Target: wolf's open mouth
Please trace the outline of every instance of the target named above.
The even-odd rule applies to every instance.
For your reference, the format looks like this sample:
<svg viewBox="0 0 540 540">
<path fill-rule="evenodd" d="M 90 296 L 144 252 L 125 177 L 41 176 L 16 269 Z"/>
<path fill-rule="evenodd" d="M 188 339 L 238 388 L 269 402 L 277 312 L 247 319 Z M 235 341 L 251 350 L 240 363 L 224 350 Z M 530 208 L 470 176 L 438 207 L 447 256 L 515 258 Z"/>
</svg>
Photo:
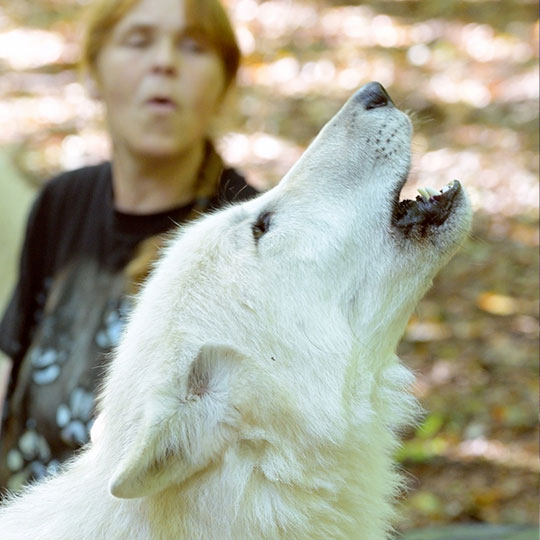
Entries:
<svg viewBox="0 0 540 540">
<path fill-rule="evenodd" d="M 413 234 L 417 234 L 421 236 L 426 236 L 430 228 L 439 226 L 444 223 L 451 213 L 457 196 L 460 192 L 462 188 L 458 180 L 454 180 L 439 191 L 432 188 L 419 188 L 420 195 L 414 201 L 409 199 L 399 201 L 400 188 L 396 195 L 392 217 L 392 225 L 399 230 L 406 236 Z"/>
</svg>

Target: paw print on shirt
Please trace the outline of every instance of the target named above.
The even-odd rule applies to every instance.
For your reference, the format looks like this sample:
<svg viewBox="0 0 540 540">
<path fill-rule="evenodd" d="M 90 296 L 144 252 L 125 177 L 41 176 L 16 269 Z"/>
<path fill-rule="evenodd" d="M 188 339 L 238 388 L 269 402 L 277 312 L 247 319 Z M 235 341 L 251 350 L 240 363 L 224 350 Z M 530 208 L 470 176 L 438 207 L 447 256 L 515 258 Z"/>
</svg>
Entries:
<svg viewBox="0 0 540 540">
<path fill-rule="evenodd" d="M 96 342 L 99 347 L 103 349 L 109 349 L 118 345 L 124 328 L 127 315 L 131 307 L 131 302 L 126 298 L 121 298 L 116 305 L 110 306 L 103 318 L 103 323 L 96 335 Z"/>
<path fill-rule="evenodd" d="M 7 467 L 12 474 L 8 480 L 7 485 L 8 489 L 15 491 L 20 490 L 22 486 L 32 480 L 37 480 L 49 474 L 56 472 L 60 465 L 58 460 L 51 460 L 51 452 L 46 439 L 35 430 L 35 422 L 29 418 L 27 424 L 27 428 L 19 440 L 16 447 L 11 449 L 8 453 L 6 459 Z"/>
<path fill-rule="evenodd" d="M 30 359 L 33 370 L 32 371 L 32 378 L 35 383 L 39 385 L 45 385 L 54 382 L 60 374 L 62 364 L 66 361 L 67 355 L 65 351 L 60 351 L 53 348 L 45 348 L 37 347 L 30 353 Z"/>
<path fill-rule="evenodd" d="M 56 422 L 61 430 L 61 437 L 64 442 L 70 446 L 76 448 L 88 442 L 90 430 L 94 421 L 93 417 L 94 397 L 93 393 L 77 386 L 72 392 L 69 398 L 69 402 L 60 404 L 57 409 L 56 414 Z"/>
</svg>

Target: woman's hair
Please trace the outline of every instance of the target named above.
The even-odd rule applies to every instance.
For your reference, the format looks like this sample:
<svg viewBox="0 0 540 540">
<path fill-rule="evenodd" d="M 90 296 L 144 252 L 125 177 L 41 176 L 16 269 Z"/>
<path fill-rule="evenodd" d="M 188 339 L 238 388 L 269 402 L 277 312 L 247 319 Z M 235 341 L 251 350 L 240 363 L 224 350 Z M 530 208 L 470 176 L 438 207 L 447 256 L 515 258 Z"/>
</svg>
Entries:
<svg viewBox="0 0 540 540">
<path fill-rule="evenodd" d="M 226 12 L 219 0 L 184 0 L 187 20 L 194 23 L 215 50 L 222 60 L 225 70 L 226 86 L 228 87 L 235 78 L 240 62 L 240 52 L 233 28 Z M 82 70 L 94 74 L 99 53 L 116 24 L 137 4 L 139 0 L 93 0 L 88 10 L 87 15 L 81 62 Z"/>
</svg>

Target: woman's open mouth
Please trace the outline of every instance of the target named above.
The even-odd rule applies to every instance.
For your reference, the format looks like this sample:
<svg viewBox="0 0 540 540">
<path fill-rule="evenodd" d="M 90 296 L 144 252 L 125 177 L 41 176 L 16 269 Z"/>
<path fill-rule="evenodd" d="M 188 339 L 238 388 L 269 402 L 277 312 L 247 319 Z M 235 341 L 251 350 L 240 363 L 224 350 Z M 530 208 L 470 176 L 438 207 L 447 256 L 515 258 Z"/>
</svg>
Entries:
<svg viewBox="0 0 540 540">
<path fill-rule="evenodd" d="M 163 96 L 155 96 L 145 101 L 145 104 L 149 106 L 154 110 L 160 112 L 171 112 L 177 110 L 177 104 L 170 98 Z"/>
</svg>

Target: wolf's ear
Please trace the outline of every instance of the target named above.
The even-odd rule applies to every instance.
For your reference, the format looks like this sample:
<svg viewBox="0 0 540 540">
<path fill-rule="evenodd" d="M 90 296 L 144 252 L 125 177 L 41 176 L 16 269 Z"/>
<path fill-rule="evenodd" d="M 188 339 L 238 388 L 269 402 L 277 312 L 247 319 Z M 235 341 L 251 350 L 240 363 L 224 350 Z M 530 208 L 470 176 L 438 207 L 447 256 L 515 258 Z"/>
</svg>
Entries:
<svg viewBox="0 0 540 540">
<path fill-rule="evenodd" d="M 134 498 L 152 495 L 161 491 L 172 485 L 179 484 L 206 466 L 219 456 L 227 445 L 235 438 L 240 422 L 240 414 L 235 406 L 241 385 L 242 359 L 239 353 L 223 346 L 204 346 L 191 364 L 186 383 L 173 385 L 169 378 L 166 393 L 161 389 L 144 397 L 146 403 L 145 412 L 133 441 L 127 445 L 126 451 L 109 481 L 109 490 L 113 496 L 121 498 Z M 187 387 L 187 391 L 181 392 L 180 387 Z"/>
<path fill-rule="evenodd" d="M 176 460 L 172 448 L 170 454 L 165 450 L 167 435 L 165 430 L 158 420 L 154 423 L 149 419 L 139 431 L 135 441 L 128 447 L 126 453 L 115 470 L 109 483 L 109 490 L 113 496 L 121 498 L 135 498 L 155 494 L 172 484 L 182 482 L 189 474 L 190 468 L 180 454 Z"/>
</svg>

